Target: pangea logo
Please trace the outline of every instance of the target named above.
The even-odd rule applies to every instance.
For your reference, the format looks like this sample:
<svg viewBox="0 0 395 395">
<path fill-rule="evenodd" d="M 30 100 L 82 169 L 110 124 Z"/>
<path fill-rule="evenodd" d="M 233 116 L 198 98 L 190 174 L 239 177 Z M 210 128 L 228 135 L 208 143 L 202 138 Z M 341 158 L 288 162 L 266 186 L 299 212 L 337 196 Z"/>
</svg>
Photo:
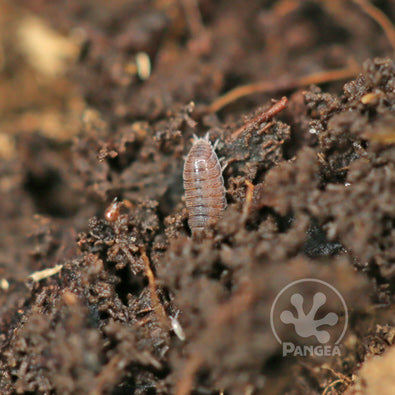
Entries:
<svg viewBox="0 0 395 395">
<path fill-rule="evenodd" d="M 308 356 L 313 355 L 321 356 L 340 355 L 340 343 L 347 329 L 348 317 L 348 312 L 346 304 L 342 296 L 336 288 L 322 280 L 309 278 L 295 281 L 284 287 L 277 295 L 272 305 L 270 317 L 271 325 L 274 336 L 283 347 L 283 356 L 290 355 Z"/>
</svg>

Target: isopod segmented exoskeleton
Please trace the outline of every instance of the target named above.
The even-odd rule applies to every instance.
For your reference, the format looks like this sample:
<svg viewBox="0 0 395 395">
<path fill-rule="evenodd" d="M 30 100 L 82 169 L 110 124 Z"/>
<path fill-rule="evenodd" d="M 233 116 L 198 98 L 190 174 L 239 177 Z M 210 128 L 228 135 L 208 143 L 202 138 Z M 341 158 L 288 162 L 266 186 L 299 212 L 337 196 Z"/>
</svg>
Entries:
<svg viewBox="0 0 395 395">
<path fill-rule="evenodd" d="M 208 222 L 212 219 L 218 219 L 221 215 L 226 206 L 225 189 L 221 166 L 213 147 L 210 142 L 207 135 L 203 138 L 198 138 L 194 135 L 194 142 L 192 147 L 189 152 L 185 161 L 183 175 L 186 205 L 189 216 L 188 223 L 193 235 L 205 228 Z"/>
</svg>

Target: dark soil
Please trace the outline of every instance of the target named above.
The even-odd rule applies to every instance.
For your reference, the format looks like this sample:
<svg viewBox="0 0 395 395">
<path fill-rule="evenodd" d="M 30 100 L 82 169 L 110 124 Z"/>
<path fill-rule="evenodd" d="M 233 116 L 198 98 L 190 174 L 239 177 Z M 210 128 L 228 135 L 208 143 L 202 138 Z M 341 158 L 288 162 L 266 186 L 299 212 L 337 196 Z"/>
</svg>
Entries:
<svg viewBox="0 0 395 395">
<path fill-rule="evenodd" d="M 0 394 L 298 394 L 375 393 L 372 355 L 387 355 L 386 365 L 394 367 L 395 326 L 393 308 L 395 285 L 395 70 L 390 42 L 378 24 L 353 1 L 173 1 L 73 0 L 66 2 L 23 1 L 0 2 L 0 347 Z M 343 296 L 349 308 L 349 322 L 340 357 L 282 357 L 282 350 L 271 331 L 269 315 L 275 296 L 285 285 L 302 278 L 317 278 L 332 284 Z M 201 137 L 208 131 L 212 142 L 219 138 L 217 152 L 228 164 L 224 172 L 228 206 L 221 221 L 211 224 L 200 239 L 191 238 L 183 196 L 182 181 L 183 158 L 191 147 L 193 133 Z M 213 113 L 213 105 L 219 97 L 237 86 L 265 81 L 279 86 L 240 98 Z M 354 77 L 324 79 L 320 86 L 297 84 L 301 77 L 340 68 L 356 70 Z M 284 95 L 288 97 L 288 107 L 267 122 L 242 127 Z M 47 26 L 45 33 L 65 37 L 52 48 L 30 23 Z M 395 20 L 395 2 L 386 0 L 373 2 L 390 19 Z M 150 58 L 152 69 L 148 79 L 135 62 L 141 52 Z M 385 381 L 391 373 L 380 378 L 381 394 L 394 393 L 395 388 Z M 63 58 L 56 70 L 42 54 Z M 37 272 L 62 265 L 59 272 L 36 277 Z M 29 41 L 22 28 L 27 26 L 28 35 L 44 41 Z"/>
</svg>

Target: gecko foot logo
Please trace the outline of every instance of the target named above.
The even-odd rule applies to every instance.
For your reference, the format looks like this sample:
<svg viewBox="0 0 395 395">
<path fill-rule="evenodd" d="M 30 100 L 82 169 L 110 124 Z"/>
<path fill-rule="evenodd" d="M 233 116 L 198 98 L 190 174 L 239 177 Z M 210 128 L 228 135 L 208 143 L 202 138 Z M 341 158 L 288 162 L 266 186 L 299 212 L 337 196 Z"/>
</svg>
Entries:
<svg viewBox="0 0 395 395">
<path fill-rule="evenodd" d="M 314 335 L 319 343 L 327 343 L 330 339 L 330 335 L 327 331 L 316 329 L 322 326 L 327 325 L 334 326 L 338 321 L 338 315 L 332 312 L 327 314 L 325 317 L 315 320 L 316 313 L 319 308 L 326 303 L 326 296 L 321 291 L 313 295 L 313 305 L 309 313 L 306 315 L 303 309 L 303 304 L 304 300 L 303 296 L 297 293 L 292 295 L 290 302 L 295 307 L 297 314 L 296 318 L 291 311 L 287 310 L 283 311 L 280 316 L 281 321 L 285 324 L 293 324 L 296 332 L 300 337 L 307 338 Z"/>
<path fill-rule="evenodd" d="M 278 293 L 272 305 L 270 319 L 273 333 L 283 348 L 283 356 L 290 355 L 306 356 L 313 355 L 323 356 L 340 355 L 340 343 L 347 329 L 348 315 L 347 307 L 343 298 L 337 289 L 324 281 L 316 279 L 302 279 L 289 284 Z"/>
</svg>

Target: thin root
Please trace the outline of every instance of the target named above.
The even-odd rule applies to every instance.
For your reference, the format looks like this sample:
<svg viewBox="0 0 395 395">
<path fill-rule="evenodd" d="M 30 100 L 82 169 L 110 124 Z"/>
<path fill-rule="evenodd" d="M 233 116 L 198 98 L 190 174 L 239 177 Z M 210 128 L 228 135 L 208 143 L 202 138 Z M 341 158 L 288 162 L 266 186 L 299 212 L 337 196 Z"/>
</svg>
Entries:
<svg viewBox="0 0 395 395">
<path fill-rule="evenodd" d="M 162 305 L 157 294 L 155 279 L 152 271 L 150 266 L 150 262 L 148 257 L 143 246 L 140 249 L 142 259 L 143 259 L 145 267 L 145 271 L 148 279 L 150 292 L 151 296 L 151 300 L 153 304 L 153 308 L 158 317 L 159 320 L 165 328 L 170 329 L 170 324 L 168 318 Z"/>
<path fill-rule="evenodd" d="M 268 81 L 264 81 L 240 86 L 228 92 L 214 101 L 208 108 L 208 112 L 217 112 L 227 105 L 243 97 L 256 93 L 260 93 L 275 92 L 295 89 L 314 84 L 320 84 L 340 80 L 351 78 L 358 74 L 360 70 L 354 63 L 348 67 L 327 71 L 318 72 L 298 79 L 290 79 L 288 78 L 278 82 Z"/>
<path fill-rule="evenodd" d="M 262 123 L 267 121 L 286 108 L 288 100 L 286 97 L 282 97 L 281 99 L 274 104 L 267 110 L 253 118 L 253 119 L 248 121 L 237 130 L 231 134 L 231 140 L 235 140 L 241 133 L 250 131 L 258 127 Z"/>
<path fill-rule="evenodd" d="M 385 33 L 395 53 L 395 29 L 392 23 L 386 15 L 382 11 L 366 0 L 351 0 L 360 6 L 362 10 L 378 23 L 381 27 Z"/>
<path fill-rule="evenodd" d="M 345 384 L 343 380 L 339 379 L 337 380 L 336 380 L 331 383 L 327 386 L 326 387 L 323 392 L 322 395 L 326 395 L 330 393 L 329 392 L 332 388 L 341 383 L 344 384 Z"/>
</svg>

